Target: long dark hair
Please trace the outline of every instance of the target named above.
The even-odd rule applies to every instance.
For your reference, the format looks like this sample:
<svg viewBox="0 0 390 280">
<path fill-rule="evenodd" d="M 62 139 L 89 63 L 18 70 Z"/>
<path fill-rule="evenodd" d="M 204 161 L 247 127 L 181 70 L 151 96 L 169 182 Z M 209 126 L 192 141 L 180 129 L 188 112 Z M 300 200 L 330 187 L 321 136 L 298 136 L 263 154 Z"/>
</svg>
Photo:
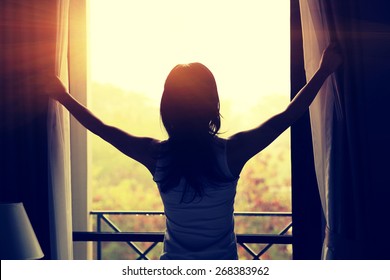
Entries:
<svg viewBox="0 0 390 280">
<path fill-rule="evenodd" d="M 213 149 L 214 139 L 220 128 L 221 123 L 220 106 L 216 82 L 212 73 L 207 67 L 200 63 L 179 64 L 171 70 L 166 80 L 160 106 L 160 111 L 162 122 L 168 134 L 169 138 L 163 149 L 162 156 L 169 155 L 169 160 L 166 166 L 164 166 L 164 175 L 160 182 L 160 191 L 165 192 L 179 184 L 181 178 L 185 178 L 187 183 L 186 190 L 193 194 L 192 199 L 198 195 L 202 196 L 204 192 L 202 181 L 205 178 L 214 178 L 218 177 L 216 158 Z"/>
</svg>

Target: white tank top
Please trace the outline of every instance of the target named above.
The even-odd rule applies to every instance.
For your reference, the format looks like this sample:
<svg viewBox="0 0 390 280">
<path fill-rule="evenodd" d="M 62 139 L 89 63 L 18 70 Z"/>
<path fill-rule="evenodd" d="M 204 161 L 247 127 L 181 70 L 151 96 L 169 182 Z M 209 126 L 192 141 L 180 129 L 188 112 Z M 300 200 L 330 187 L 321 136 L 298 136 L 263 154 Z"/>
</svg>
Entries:
<svg viewBox="0 0 390 280">
<path fill-rule="evenodd" d="M 229 180 L 225 182 L 217 182 L 205 181 L 204 194 L 202 198 L 196 198 L 191 202 L 181 202 L 186 181 L 183 177 L 179 184 L 165 193 L 160 191 L 166 217 L 166 228 L 163 252 L 160 259 L 164 260 L 175 259 L 237 259 L 237 250 L 236 237 L 234 231 L 234 202 L 238 178 L 233 176 L 228 167 L 226 157 L 226 139 L 216 138 L 215 151 L 220 169 Z M 164 166 L 164 160 L 159 158 L 154 179 L 156 182 L 160 181 L 163 172 L 159 167 Z"/>
</svg>

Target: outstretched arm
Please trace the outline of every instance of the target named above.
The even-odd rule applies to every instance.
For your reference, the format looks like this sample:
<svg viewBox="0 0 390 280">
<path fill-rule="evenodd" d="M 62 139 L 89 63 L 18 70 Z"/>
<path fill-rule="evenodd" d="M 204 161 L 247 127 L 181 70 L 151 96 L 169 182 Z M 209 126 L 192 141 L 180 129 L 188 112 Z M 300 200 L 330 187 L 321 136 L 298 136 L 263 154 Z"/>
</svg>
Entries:
<svg viewBox="0 0 390 280">
<path fill-rule="evenodd" d="M 256 128 L 233 135 L 228 141 L 227 149 L 229 166 L 234 174 L 238 175 L 247 161 L 266 147 L 271 143 L 284 131 L 302 116 L 307 110 L 319 91 L 328 76 L 334 72 L 341 63 L 341 56 L 336 46 L 331 45 L 323 53 L 319 68 L 307 84 L 302 88 L 284 111 L 274 116 Z"/>
<path fill-rule="evenodd" d="M 153 149 L 158 141 L 151 138 L 141 137 L 137 137 L 127 133 L 115 127 L 107 125 L 104 123 L 85 107 L 72 97 L 66 90 L 60 81 L 56 77 L 49 80 L 49 84 L 45 86 L 47 94 L 58 101 L 67 108 L 72 115 L 86 128 L 114 146 L 123 153 L 145 165 L 152 173 L 154 172 L 155 162 L 153 155 Z"/>
</svg>

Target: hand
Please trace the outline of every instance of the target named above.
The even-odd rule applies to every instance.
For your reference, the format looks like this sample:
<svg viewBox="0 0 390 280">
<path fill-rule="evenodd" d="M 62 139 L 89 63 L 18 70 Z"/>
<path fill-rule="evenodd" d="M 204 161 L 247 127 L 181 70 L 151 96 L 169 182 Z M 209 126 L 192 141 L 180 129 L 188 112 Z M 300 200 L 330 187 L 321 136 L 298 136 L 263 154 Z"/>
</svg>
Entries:
<svg viewBox="0 0 390 280">
<path fill-rule="evenodd" d="M 61 81 L 57 76 L 53 75 L 48 75 L 50 76 L 45 76 L 40 78 L 40 87 L 43 94 L 47 95 L 52 98 L 57 100 L 60 101 L 65 97 L 69 94 L 68 93 L 65 87 Z"/>
<path fill-rule="evenodd" d="M 342 57 L 341 52 L 338 45 L 334 43 L 332 43 L 325 49 L 322 55 L 319 68 L 321 70 L 328 75 L 332 74 L 342 63 Z"/>
</svg>

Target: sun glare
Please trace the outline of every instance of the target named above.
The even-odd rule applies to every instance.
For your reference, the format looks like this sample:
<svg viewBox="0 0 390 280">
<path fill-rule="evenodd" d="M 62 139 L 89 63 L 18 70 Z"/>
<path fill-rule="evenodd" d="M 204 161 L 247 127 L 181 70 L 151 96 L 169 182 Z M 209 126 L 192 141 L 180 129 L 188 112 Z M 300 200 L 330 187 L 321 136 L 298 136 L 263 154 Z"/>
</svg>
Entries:
<svg viewBox="0 0 390 280">
<path fill-rule="evenodd" d="M 194 1 L 172 0 L 145 0 L 141 1 L 121 0 L 94 1 L 90 6 L 90 65 L 92 81 L 112 84 L 127 90 L 143 93 L 156 100 L 160 99 L 165 78 L 172 67 L 179 63 L 200 62 L 206 65 L 215 74 L 221 99 L 228 99 L 235 103 L 235 109 L 244 111 L 253 104 L 253 100 L 265 95 L 277 93 L 285 95 L 287 101 L 289 89 L 289 5 L 279 5 L 286 0 L 270 1 L 247 0 L 241 1 L 198 0 Z"/>
<path fill-rule="evenodd" d="M 161 141 L 167 138 L 159 117 L 159 105 L 165 80 L 171 69 L 179 63 L 200 62 L 207 66 L 215 76 L 221 104 L 222 124 L 219 137 L 226 138 L 235 133 L 258 126 L 261 122 L 284 109 L 289 102 L 290 88 L 290 31 L 289 0 L 89 0 L 89 67 L 91 82 L 88 107 L 108 124 L 116 126 L 134 135 L 152 137 Z M 91 185 L 93 196 L 92 209 L 105 210 L 161 211 L 163 207 L 159 193 L 149 171 L 138 163 L 124 155 L 98 137 L 90 137 L 91 157 Z M 266 149 L 249 161 L 240 174 L 235 201 L 235 211 L 256 212 L 291 212 L 291 176 L 289 131 L 286 131 Z M 259 216 L 238 218 L 234 221 L 237 233 L 270 234 L 283 229 L 288 218 L 277 219 Z M 119 228 L 134 232 L 161 231 L 165 229 L 165 219 L 153 220 L 141 215 L 127 218 L 112 216 Z M 129 258 L 128 251 L 120 244 L 109 243 L 104 247 L 109 259 Z M 291 259 L 291 246 L 280 245 L 266 258 Z M 250 258 L 245 250 L 240 248 L 240 259 Z M 152 252 L 152 258 L 159 258 L 161 248 Z"/>
</svg>

